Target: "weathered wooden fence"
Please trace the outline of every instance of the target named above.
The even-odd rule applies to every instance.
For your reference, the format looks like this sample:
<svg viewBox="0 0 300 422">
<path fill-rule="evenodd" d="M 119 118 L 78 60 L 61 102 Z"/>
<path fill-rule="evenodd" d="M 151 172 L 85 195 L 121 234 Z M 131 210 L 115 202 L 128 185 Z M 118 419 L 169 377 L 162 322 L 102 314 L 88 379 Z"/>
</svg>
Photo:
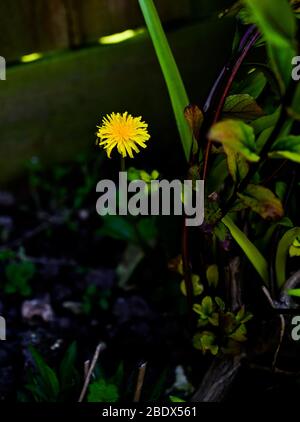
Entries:
<svg viewBox="0 0 300 422">
<path fill-rule="evenodd" d="M 0 55 L 6 58 L 7 62 L 17 60 L 20 56 L 36 52 L 43 52 L 83 45 L 95 41 L 100 37 L 143 25 L 143 21 L 137 0 L 0 0 Z M 218 7 L 224 4 L 224 0 L 205 1 L 197 0 L 155 0 L 161 18 L 165 22 L 181 19 L 193 19 L 209 12 L 212 7 Z"/>
<path fill-rule="evenodd" d="M 12 61 L 23 55 L 35 52 L 42 52 L 80 45 L 94 41 L 101 36 L 118 32 L 130 28 L 135 28 L 143 23 L 137 0 L 0 0 L 0 55 L 4 56 L 7 61 Z M 176 1 L 172 0 L 158 0 L 157 4 L 162 20 L 167 21 L 182 18 L 190 17 L 190 0 L 184 0 Z"/>
</svg>

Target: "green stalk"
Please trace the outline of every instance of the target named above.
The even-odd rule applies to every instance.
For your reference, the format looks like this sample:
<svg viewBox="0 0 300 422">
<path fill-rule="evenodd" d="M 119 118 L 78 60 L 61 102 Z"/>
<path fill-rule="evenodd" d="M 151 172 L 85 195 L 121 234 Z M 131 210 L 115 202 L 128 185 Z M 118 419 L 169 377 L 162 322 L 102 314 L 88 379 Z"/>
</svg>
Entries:
<svg viewBox="0 0 300 422">
<path fill-rule="evenodd" d="M 176 63 L 167 39 L 163 29 L 156 9 L 153 0 L 138 0 L 149 32 L 161 67 L 168 90 L 182 144 L 187 161 L 189 160 L 192 144 L 192 132 L 184 116 L 184 109 L 190 103 Z"/>
<path fill-rule="evenodd" d="M 259 251 L 247 237 L 235 224 L 228 215 L 223 217 L 222 221 L 229 230 L 233 238 L 238 244 L 241 248 L 258 273 L 261 277 L 267 287 L 269 282 L 268 269 L 268 265 L 265 259 Z"/>
</svg>

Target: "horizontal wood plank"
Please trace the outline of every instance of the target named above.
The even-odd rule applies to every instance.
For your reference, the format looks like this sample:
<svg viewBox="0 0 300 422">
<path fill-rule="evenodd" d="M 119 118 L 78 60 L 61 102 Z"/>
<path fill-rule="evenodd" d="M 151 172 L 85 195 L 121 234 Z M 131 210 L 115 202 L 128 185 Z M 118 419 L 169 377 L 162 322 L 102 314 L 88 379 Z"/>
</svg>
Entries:
<svg viewBox="0 0 300 422">
<path fill-rule="evenodd" d="M 76 46 L 92 42 L 103 36 L 139 26 L 144 24 L 137 0 L 4 0 L 0 1 L 0 53 L 8 62 L 18 60 L 21 56 L 37 52 L 44 52 Z M 191 0 L 155 0 L 163 22 L 171 21 L 175 19 L 185 19 L 191 16 Z"/>
</svg>

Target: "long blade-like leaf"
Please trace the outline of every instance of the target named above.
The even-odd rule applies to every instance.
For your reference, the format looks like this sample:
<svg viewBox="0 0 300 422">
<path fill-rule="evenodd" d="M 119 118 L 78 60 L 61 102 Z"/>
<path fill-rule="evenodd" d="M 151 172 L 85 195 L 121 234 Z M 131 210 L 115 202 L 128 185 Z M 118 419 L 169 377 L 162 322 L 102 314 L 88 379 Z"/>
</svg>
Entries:
<svg viewBox="0 0 300 422">
<path fill-rule="evenodd" d="M 241 248 L 258 273 L 261 277 L 265 284 L 268 286 L 269 279 L 268 272 L 268 265 L 266 260 L 255 246 L 239 228 L 235 224 L 227 214 L 222 220 L 222 221 L 229 230 L 232 236 Z"/>
<path fill-rule="evenodd" d="M 140 6 L 154 46 L 164 77 L 169 93 L 177 125 L 185 155 L 187 160 L 189 160 L 192 144 L 193 137 L 189 126 L 184 116 L 184 109 L 190 103 L 176 63 L 165 34 L 161 24 L 160 19 L 156 10 L 153 0 L 139 0 Z"/>
</svg>

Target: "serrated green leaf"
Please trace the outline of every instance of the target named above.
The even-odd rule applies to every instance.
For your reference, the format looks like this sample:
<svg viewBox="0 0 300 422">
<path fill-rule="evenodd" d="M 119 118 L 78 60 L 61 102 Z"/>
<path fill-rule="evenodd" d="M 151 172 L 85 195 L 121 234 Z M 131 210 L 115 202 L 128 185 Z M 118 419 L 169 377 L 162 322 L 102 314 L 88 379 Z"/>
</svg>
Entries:
<svg viewBox="0 0 300 422">
<path fill-rule="evenodd" d="M 275 196 L 273 192 L 262 186 L 249 184 L 243 194 L 238 193 L 238 196 L 243 203 L 257 213 L 264 219 L 278 219 L 282 217 L 284 213 L 283 207 L 281 201 Z"/>
<path fill-rule="evenodd" d="M 247 94 L 238 94 L 236 95 L 231 95 L 227 97 L 223 109 L 223 113 L 226 117 L 244 120 L 249 121 L 256 119 L 264 115 L 264 113 L 260 106 L 257 104 L 254 98 Z"/>
<path fill-rule="evenodd" d="M 252 127 L 248 125 L 241 121 L 235 120 L 224 120 L 213 125 L 209 133 L 209 137 L 214 141 L 222 143 L 223 146 L 243 155 L 246 159 L 250 161 L 255 162 L 259 161 L 260 157 L 256 153 L 256 149 L 254 132 Z"/>
<path fill-rule="evenodd" d="M 192 105 L 189 105 L 185 108 L 184 113 L 186 119 L 190 127 L 195 138 L 196 139 L 200 138 L 199 137 L 200 131 L 204 118 L 203 112 L 200 109 L 197 105 L 190 104 Z"/>
</svg>

